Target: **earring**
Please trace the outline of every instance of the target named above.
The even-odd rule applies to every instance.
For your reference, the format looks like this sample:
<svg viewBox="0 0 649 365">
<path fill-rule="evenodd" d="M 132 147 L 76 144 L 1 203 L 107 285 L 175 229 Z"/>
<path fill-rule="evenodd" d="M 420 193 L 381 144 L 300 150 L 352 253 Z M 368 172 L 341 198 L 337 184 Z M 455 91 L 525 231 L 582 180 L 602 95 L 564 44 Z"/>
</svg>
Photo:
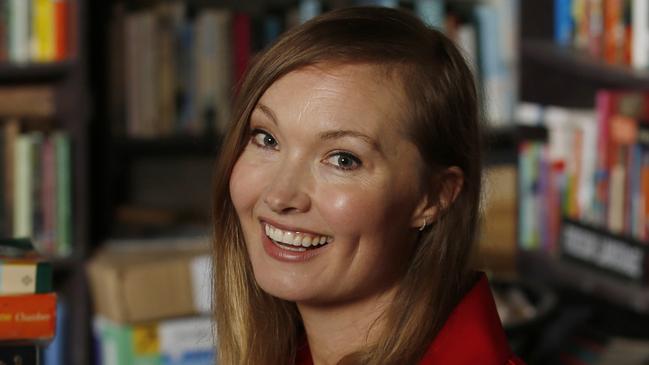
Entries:
<svg viewBox="0 0 649 365">
<path fill-rule="evenodd" d="M 424 218 L 424 222 L 421 227 L 420 226 L 418 230 L 420 231 L 423 231 L 427 225 L 428 224 L 427 222 L 427 218 Z"/>
</svg>

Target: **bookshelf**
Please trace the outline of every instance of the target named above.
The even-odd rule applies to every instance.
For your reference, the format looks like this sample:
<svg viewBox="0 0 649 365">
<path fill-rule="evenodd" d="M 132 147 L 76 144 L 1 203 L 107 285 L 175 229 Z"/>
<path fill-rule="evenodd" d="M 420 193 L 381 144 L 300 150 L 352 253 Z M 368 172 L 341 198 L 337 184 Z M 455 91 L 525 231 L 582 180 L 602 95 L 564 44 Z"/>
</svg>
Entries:
<svg viewBox="0 0 649 365">
<path fill-rule="evenodd" d="M 72 218 L 71 239 L 71 251 L 68 256 L 51 258 L 54 274 L 54 288 L 60 294 L 59 298 L 66 303 L 66 314 L 69 320 L 64 324 L 67 334 L 65 340 L 64 363 L 75 364 L 86 364 L 90 362 L 90 339 L 88 290 L 85 275 L 84 260 L 90 251 L 89 230 L 90 218 L 88 202 L 89 194 L 89 181 L 88 166 L 90 162 L 88 154 L 89 150 L 88 131 L 92 109 L 88 70 L 87 43 L 89 39 L 87 33 L 87 2 L 83 0 L 70 0 L 59 4 L 66 4 L 68 17 L 64 19 L 66 34 L 66 54 L 62 60 L 56 61 L 17 63 L 6 61 L 0 62 L 0 86 L 8 88 L 26 85 L 37 85 L 51 88 L 54 92 L 55 111 L 52 117 L 48 118 L 46 130 L 53 128 L 64 131 L 69 136 L 71 151 L 70 185 Z"/>
<path fill-rule="evenodd" d="M 601 89 L 615 89 L 649 91 L 649 72 L 639 71 L 626 66 L 612 65 L 575 49 L 557 45 L 553 39 L 553 7 L 544 6 L 538 2 L 527 2 L 522 2 L 521 17 L 527 21 L 521 23 L 521 100 L 546 105 L 554 105 L 571 108 L 595 108 L 596 92 Z M 642 315 L 649 315 L 649 287 L 616 276 L 555 255 L 537 250 L 519 250 L 518 267 L 523 276 L 602 301 L 620 310 L 633 312 Z"/>
</svg>

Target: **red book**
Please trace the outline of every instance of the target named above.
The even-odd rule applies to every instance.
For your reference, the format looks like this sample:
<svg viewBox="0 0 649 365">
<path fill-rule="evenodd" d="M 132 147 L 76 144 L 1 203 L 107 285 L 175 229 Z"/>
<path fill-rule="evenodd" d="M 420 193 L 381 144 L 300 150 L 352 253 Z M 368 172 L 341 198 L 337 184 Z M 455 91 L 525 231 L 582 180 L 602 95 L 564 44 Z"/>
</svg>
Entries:
<svg viewBox="0 0 649 365">
<path fill-rule="evenodd" d="M 48 340 L 54 337 L 55 332 L 56 314 L 56 293 L 48 293 L 46 294 L 37 294 L 10 296 L 0 296 L 0 341 L 11 340 Z"/>
<path fill-rule="evenodd" d="M 55 60 L 62 60 L 67 58 L 68 54 L 70 31 L 69 33 L 70 23 L 68 0 L 55 0 L 54 9 L 55 51 Z"/>
</svg>

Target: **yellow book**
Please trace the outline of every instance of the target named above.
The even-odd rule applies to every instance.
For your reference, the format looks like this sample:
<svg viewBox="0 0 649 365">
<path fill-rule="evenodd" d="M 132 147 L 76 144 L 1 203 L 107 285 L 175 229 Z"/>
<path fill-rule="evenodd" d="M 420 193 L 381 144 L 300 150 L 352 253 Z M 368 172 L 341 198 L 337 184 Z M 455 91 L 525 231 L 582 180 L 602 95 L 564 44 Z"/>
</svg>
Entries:
<svg viewBox="0 0 649 365">
<path fill-rule="evenodd" d="M 31 42 L 32 48 L 32 60 L 39 62 L 46 62 L 53 61 L 56 55 L 55 48 L 55 21 L 54 2 L 51 0 L 33 0 L 32 15 L 32 38 Z"/>
</svg>

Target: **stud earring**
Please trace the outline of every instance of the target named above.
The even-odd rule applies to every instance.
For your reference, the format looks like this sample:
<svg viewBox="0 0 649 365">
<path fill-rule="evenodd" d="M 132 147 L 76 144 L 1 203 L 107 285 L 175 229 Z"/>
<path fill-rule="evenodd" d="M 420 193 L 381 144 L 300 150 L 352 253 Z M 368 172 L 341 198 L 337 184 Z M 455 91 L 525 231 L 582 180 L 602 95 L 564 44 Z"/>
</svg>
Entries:
<svg viewBox="0 0 649 365">
<path fill-rule="evenodd" d="M 419 226 L 419 231 L 423 231 L 427 225 L 428 224 L 427 222 L 427 218 L 424 218 L 424 222 L 420 228 Z"/>
</svg>

